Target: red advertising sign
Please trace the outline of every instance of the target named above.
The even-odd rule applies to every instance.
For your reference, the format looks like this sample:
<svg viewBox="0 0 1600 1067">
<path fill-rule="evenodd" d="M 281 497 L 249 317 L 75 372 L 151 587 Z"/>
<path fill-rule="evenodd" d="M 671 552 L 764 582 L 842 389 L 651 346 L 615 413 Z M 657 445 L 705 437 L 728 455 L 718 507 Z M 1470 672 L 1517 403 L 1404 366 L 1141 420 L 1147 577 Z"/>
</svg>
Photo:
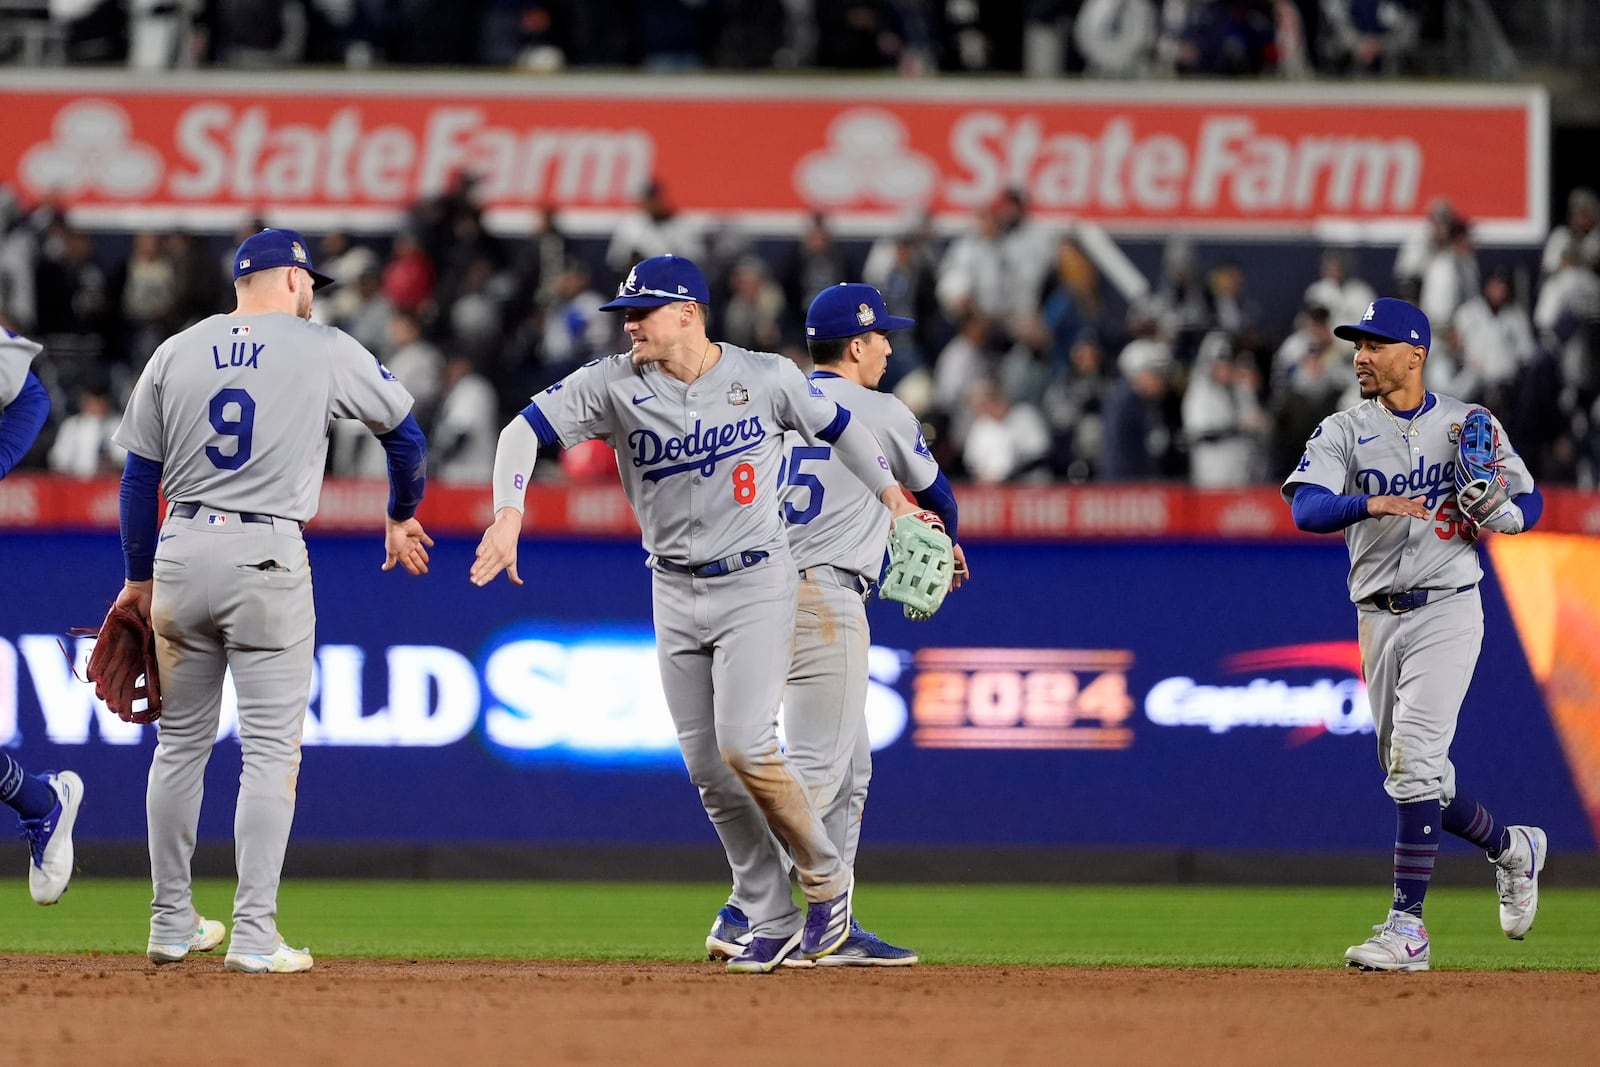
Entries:
<svg viewBox="0 0 1600 1067">
<path fill-rule="evenodd" d="M 862 221 L 928 210 L 943 218 L 964 216 L 1009 188 L 1020 188 L 1043 217 L 1089 219 L 1114 229 L 1202 228 L 1269 232 L 1349 225 L 1376 239 L 1418 219 L 1433 196 L 1449 196 L 1485 240 L 1538 241 L 1546 232 L 1547 98 L 1539 88 L 1128 85 L 843 81 L 576 78 L 538 83 L 499 78 L 194 76 L 155 83 L 116 74 L 41 81 L 31 73 L 0 80 L 8 120 L 0 164 L 32 199 L 54 195 L 108 223 L 156 210 L 200 217 L 263 211 L 273 221 L 378 225 L 466 170 L 481 176 L 480 198 L 492 212 L 526 212 L 550 206 L 600 225 L 628 206 L 645 180 L 659 176 L 680 209 L 782 224 L 815 209 Z"/>
</svg>

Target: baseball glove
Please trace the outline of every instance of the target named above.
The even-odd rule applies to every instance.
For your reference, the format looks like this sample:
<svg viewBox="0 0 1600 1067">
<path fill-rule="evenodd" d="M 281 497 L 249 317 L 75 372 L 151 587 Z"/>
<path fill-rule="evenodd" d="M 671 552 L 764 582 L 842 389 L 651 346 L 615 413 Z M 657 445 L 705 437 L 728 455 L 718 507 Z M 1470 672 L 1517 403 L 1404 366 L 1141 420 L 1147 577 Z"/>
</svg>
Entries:
<svg viewBox="0 0 1600 1067">
<path fill-rule="evenodd" d="M 888 545 L 890 562 L 880 588 L 880 597 L 901 602 L 905 616 L 914 621 L 926 621 L 939 609 L 950 587 L 954 569 L 953 546 L 938 515 L 929 510 L 900 516 L 892 525 Z"/>
<path fill-rule="evenodd" d="M 97 639 L 87 665 L 87 679 L 94 683 L 97 696 L 124 721 L 139 723 L 155 722 L 159 718 L 162 707 L 154 634 L 148 622 L 131 608 L 113 605 L 99 629 L 82 628 L 69 631 L 75 635 L 94 635 Z M 135 703 L 141 699 L 147 703 L 143 710 L 135 710 Z"/>
<path fill-rule="evenodd" d="M 1458 454 L 1454 476 L 1458 506 L 1465 517 L 1476 527 L 1491 525 L 1511 503 L 1511 492 L 1501 469 L 1498 431 L 1489 411 L 1479 407 L 1470 410 L 1463 421 L 1458 442 Z"/>
</svg>

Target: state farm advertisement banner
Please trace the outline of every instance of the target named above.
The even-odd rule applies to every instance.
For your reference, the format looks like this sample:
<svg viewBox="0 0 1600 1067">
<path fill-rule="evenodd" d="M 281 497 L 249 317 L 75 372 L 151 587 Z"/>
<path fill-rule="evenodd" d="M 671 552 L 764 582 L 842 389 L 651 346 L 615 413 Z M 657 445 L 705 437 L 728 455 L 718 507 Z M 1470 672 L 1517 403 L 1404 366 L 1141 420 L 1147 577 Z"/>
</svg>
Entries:
<svg viewBox="0 0 1600 1067">
<path fill-rule="evenodd" d="M 502 78 L 191 76 L 159 83 L 104 75 L 40 81 L 0 78 L 9 134 L 0 145 L 0 168 L 32 199 L 53 195 L 105 222 L 173 211 L 194 219 L 255 212 L 356 226 L 385 224 L 416 199 L 440 191 L 463 170 L 480 175 L 483 204 L 501 214 L 553 207 L 601 225 L 629 206 L 641 184 L 659 176 L 679 210 L 783 224 L 814 210 L 865 221 L 927 210 L 944 219 L 960 218 L 1009 187 L 1021 188 L 1042 217 L 1090 219 L 1116 230 L 1198 229 L 1303 231 L 1318 225 L 1356 226 L 1373 237 L 1420 217 L 1433 196 L 1448 196 L 1487 240 L 1536 241 L 1546 232 L 1547 117 L 1543 90 L 1259 85 L 1228 87 L 832 80 L 822 85 L 765 79 L 566 78 L 548 83 Z"/>
</svg>

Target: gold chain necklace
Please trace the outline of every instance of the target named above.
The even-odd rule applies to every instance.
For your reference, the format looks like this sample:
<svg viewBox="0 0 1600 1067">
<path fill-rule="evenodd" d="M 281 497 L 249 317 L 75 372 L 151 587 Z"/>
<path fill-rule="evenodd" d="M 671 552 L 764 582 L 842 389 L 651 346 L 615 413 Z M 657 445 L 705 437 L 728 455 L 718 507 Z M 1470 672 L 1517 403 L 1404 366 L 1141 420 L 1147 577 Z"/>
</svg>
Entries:
<svg viewBox="0 0 1600 1067">
<path fill-rule="evenodd" d="M 1426 407 L 1426 392 L 1422 403 L 1410 418 L 1405 427 L 1402 427 L 1397 418 L 1381 400 L 1374 398 L 1374 402 L 1394 426 L 1404 439 L 1408 439 L 1415 436 L 1417 432 L 1413 427 L 1416 421 Z"/>
</svg>

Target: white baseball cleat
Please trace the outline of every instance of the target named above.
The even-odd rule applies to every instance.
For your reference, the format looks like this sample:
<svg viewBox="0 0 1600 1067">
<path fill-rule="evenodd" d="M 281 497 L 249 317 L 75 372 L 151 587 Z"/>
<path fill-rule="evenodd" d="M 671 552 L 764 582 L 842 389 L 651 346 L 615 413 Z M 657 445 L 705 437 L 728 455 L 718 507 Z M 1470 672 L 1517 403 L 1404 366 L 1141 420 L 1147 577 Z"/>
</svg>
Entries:
<svg viewBox="0 0 1600 1067">
<path fill-rule="evenodd" d="M 1489 860 L 1494 864 L 1499 900 L 1499 921 L 1503 932 L 1509 939 L 1522 940 L 1533 925 L 1538 910 L 1538 877 L 1546 861 L 1548 845 L 1546 832 L 1538 827 L 1513 825 L 1507 827 L 1511 845 L 1499 858 Z"/>
<path fill-rule="evenodd" d="M 1344 954 L 1348 966 L 1368 971 L 1425 971 L 1429 969 L 1430 944 L 1428 935 L 1419 917 L 1403 912 L 1391 911 L 1385 923 L 1374 927 L 1374 935 L 1361 944 L 1352 946 Z"/>
<path fill-rule="evenodd" d="M 210 952 L 220 944 L 226 935 L 226 927 L 222 922 L 200 918 L 197 922 L 196 928 L 185 942 L 169 943 L 147 942 L 147 958 L 158 965 L 180 962 L 191 952 Z"/>
<path fill-rule="evenodd" d="M 267 973 L 296 973 L 310 970 L 314 963 L 308 949 L 295 949 L 284 943 L 280 938 L 279 945 L 269 954 L 249 954 L 230 951 L 225 958 L 225 966 L 227 970 L 256 974 Z"/>
<path fill-rule="evenodd" d="M 56 774 L 41 775 L 57 796 L 57 805 L 48 815 L 36 820 L 22 820 L 23 835 L 30 847 L 29 886 L 32 899 L 40 905 L 54 905 L 67 890 L 74 869 L 74 852 L 72 833 L 84 790 L 80 777 L 72 771 L 64 770 Z"/>
</svg>

